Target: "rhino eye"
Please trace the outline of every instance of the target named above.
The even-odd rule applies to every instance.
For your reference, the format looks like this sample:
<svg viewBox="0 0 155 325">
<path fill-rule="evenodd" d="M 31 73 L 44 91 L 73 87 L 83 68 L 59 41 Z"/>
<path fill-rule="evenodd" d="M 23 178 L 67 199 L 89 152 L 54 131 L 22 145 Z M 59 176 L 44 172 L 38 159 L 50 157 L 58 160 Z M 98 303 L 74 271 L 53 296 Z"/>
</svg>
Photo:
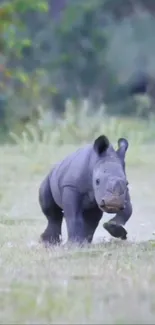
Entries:
<svg viewBox="0 0 155 325">
<path fill-rule="evenodd" d="M 96 179 L 96 185 L 99 185 L 100 184 L 100 180 L 98 179 Z"/>
</svg>

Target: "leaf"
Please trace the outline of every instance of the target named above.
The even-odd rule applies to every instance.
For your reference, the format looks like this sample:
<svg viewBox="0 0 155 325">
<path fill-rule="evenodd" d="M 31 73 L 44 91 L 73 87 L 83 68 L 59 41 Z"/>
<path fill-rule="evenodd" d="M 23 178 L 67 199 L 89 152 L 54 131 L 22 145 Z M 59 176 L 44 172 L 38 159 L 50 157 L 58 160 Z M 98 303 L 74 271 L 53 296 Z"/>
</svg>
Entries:
<svg viewBox="0 0 155 325">
<path fill-rule="evenodd" d="M 30 46 L 32 42 L 31 41 L 30 39 L 25 39 L 21 41 L 21 46 Z"/>
<path fill-rule="evenodd" d="M 42 1 L 38 3 L 37 7 L 40 11 L 47 12 L 48 10 L 48 3 L 46 1 Z"/>
<path fill-rule="evenodd" d="M 28 83 L 29 82 L 29 78 L 27 74 L 22 72 L 19 72 L 19 70 L 16 74 L 16 76 L 20 81 L 24 83 Z"/>
</svg>

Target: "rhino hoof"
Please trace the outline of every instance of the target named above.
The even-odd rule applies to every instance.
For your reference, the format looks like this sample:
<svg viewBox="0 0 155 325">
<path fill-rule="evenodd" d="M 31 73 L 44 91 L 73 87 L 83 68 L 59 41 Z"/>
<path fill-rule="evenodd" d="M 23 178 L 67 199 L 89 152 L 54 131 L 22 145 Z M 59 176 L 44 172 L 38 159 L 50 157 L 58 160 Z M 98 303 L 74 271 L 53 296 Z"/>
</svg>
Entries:
<svg viewBox="0 0 155 325">
<path fill-rule="evenodd" d="M 109 223 L 111 222 L 107 222 L 103 224 L 104 229 L 106 229 L 110 234 L 112 236 L 116 238 L 121 238 L 119 239 L 126 240 L 127 238 L 127 232 L 123 226 L 117 224 Z"/>
</svg>

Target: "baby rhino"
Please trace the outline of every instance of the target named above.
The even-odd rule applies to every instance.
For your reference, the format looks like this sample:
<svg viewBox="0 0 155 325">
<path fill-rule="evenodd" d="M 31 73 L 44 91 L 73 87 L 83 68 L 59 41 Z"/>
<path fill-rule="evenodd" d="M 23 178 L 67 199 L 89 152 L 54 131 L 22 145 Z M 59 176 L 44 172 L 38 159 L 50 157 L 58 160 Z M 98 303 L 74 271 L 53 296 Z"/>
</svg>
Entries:
<svg viewBox="0 0 155 325">
<path fill-rule="evenodd" d="M 69 155 L 62 161 L 55 165 L 43 181 L 39 190 L 39 200 L 42 211 L 46 217 L 48 222 L 47 227 L 41 237 L 42 241 L 51 244 L 56 244 L 60 243 L 61 237 L 61 230 L 63 215 L 64 215 L 66 222 L 69 242 L 81 243 L 86 242 L 91 243 L 95 231 L 104 212 L 111 214 L 116 214 L 110 221 L 104 224 L 104 227 L 112 236 L 126 239 L 126 230 L 122 227 L 128 220 L 132 213 L 132 209 L 125 170 L 125 156 L 128 146 L 127 140 L 122 138 L 118 140 L 118 148 L 116 152 L 105 135 L 101 135 L 91 144 L 89 144 Z"/>
</svg>

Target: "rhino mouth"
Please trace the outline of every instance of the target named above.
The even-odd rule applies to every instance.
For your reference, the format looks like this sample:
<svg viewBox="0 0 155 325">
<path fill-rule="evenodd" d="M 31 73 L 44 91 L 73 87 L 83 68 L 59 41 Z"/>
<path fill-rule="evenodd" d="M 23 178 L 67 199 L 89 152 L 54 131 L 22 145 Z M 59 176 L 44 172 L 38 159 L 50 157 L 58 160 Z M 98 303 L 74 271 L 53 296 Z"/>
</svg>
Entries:
<svg viewBox="0 0 155 325">
<path fill-rule="evenodd" d="M 110 214 L 111 213 L 112 214 L 113 213 L 117 213 L 123 210 L 125 208 L 122 206 L 118 206 L 114 205 L 116 206 L 112 205 L 100 205 L 100 208 L 102 211 Z"/>
</svg>

